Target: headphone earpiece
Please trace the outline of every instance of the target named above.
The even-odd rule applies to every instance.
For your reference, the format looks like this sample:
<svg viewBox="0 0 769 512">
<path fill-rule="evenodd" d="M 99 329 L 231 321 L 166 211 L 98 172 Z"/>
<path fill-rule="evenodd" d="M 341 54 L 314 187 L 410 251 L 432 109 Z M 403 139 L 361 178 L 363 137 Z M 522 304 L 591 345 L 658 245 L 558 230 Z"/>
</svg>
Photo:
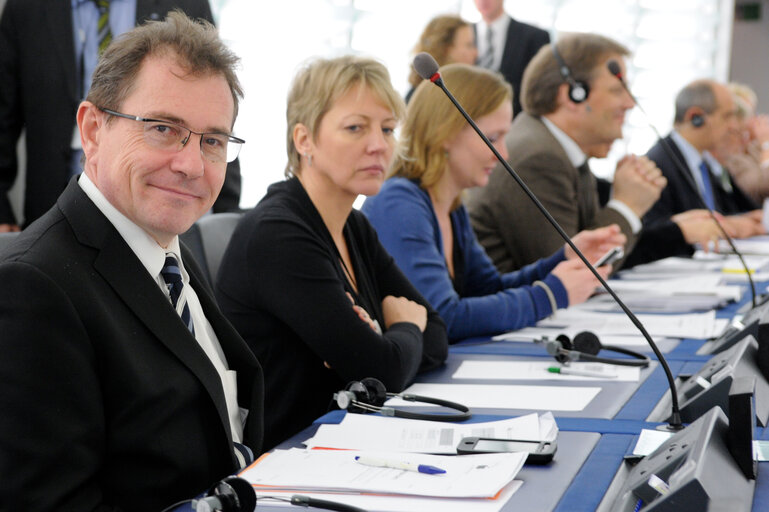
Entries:
<svg viewBox="0 0 769 512">
<path fill-rule="evenodd" d="M 558 69 L 565 83 L 567 83 L 569 88 L 568 95 L 571 101 L 576 104 L 582 103 L 588 98 L 590 90 L 589 85 L 585 82 L 581 80 L 577 80 L 573 77 L 569 68 L 558 51 L 555 42 L 551 46 L 553 54 L 556 60 Z"/>
<path fill-rule="evenodd" d="M 213 485 L 208 491 L 205 498 L 198 500 L 193 500 L 193 510 L 200 512 L 209 512 L 214 510 L 224 512 L 251 512 L 256 509 L 257 500 L 256 493 L 250 483 L 244 479 L 239 477 L 232 476 L 224 479 Z"/>
<path fill-rule="evenodd" d="M 592 355 L 594 356 L 598 354 L 602 348 L 601 342 L 596 334 L 590 331 L 584 331 L 575 335 L 572 345 L 573 349 L 582 353 Z"/>
<path fill-rule="evenodd" d="M 463 421 L 471 417 L 468 406 L 441 399 L 408 394 L 388 393 L 383 383 L 377 379 L 370 377 L 348 383 L 344 390 L 334 393 L 333 398 L 340 409 L 345 409 L 350 412 L 359 413 L 378 412 L 382 415 L 413 419 L 440 421 Z M 384 406 L 385 401 L 391 397 L 398 397 L 406 401 L 427 403 L 458 411 L 454 414 L 434 414 L 411 412 Z"/>
<path fill-rule="evenodd" d="M 705 117 L 701 114 L 693 114 L 690 121 L 693 127 L 698 128 L 704 126 L 705 122 Z"/>
<path fill-rule="evenodd" d="M 584 361 L 597 362 L 622 366 L 634 366 L 645 367 L 649 365 L 650 359 L 645 355 L 622 347 L 602 345 L 597 335 L 589 331 L 583 331 L 574 336 L 574 341 L 570 340 L 568 336 L 564 334 L 557 336 L 555 340 L 543 339 L 548 354 L 552 355 L 558 362 L 563 364 L 575 361 Z M 601 350 L 605 350 L 629 356 L 633 359 L 619 359 L 596 356 Z"/>
</svg>

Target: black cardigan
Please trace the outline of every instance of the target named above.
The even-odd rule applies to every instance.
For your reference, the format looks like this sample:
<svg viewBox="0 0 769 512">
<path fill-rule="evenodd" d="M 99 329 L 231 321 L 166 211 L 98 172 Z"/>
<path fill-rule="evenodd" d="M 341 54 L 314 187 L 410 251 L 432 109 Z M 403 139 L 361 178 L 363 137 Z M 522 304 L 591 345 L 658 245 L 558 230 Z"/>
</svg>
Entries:
<svg viewBox="0 0 769 512">
<path fill-rule="evenodd" d="M 410 283 L 378 241 L 375 231 L 360 212 L 353 210 L 347 220 L 344 231 L 359 289 L 357 294 L 348 284 L 333 241 L 321 217 L 297 178 L 274 184 L 259 204 L 242 219 L 223 258 L 217 281 L 217 296 L 221 308 L 253 350 L 263 367 L 265 378 L 265 450 L 270 448 L 301 430 L 328 410 L 333 393 L 343 388 L 350 381 L 370 377 L 379 378 L 390 392 L 400 391 L 410 384 L 418 371 L 435 368 L 445 361 L 448 351 L 446 328 L 440 317 Z M 384 329 L 381 301 L 387 295 L 406 297 L 425 306 L 428 311 L 428 321 L 424 334 L 412 323 L 396 323 L 380 336 L 357 316 L 345 292 L 349 292 Z"/>
</svg>

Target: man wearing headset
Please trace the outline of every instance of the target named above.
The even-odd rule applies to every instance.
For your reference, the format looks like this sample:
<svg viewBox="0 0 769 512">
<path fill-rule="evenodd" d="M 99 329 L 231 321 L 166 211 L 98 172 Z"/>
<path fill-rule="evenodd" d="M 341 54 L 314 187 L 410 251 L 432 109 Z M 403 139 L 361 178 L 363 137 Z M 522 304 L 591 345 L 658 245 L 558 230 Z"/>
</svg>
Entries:
<svg viewBox="0 0 769 512">
<path fill-rule="evenodd" d="M 760 211 L 752 211 L 757 207 L 738 187 L 729 180 L 728 172 L 719 167 L 720 175 L 714 172 L 716 163 L 709 154 L 730 131 L 739 129 L 737 121 L 737 108 L 729 89 L 724 85 L 712 80 L 696 80 L 683 88 L 678 94 L 675 101 L 674 129 L 663 141 L 659 141 L 648 151 L 647 156 L 656 163 L 668 181 L 668 185 L 662 193 L 659 199 L 644 217 L 644 226 L 655 226 L 686 210 L 703 209 L 703 202 L 711 209 L 725 216 L 722 222 L 729 235 L 740 238 L 763 233 Z M 684 239 L 671 237 L 666 243 L 680 245 L 682 251 L 687 247 Z"/>
<path fill-rule="evenodd" d="M 665 182 L 659 171 L 648 159 L 631 155 L 620 161 L 614 176 L 613 197 L 604 208 L 599 207 L 595 180 L 586 163 L 590 157 L 604 157 L 613 141 L 621 137 L 625 113 L 635 105 L 619 81 L 607 69 L 607 61 L 614 60 L 624 69 L 623 59 L 629 52 L 624 46 L 608 38 L 594 34 L 569 34 L 539 50 L 525 70 L 520 93 L 523 111 L 515 120 L 507 137 L 508 161 L 569 235 L 584 230 L 617 223 L 628 240 L 627 252 L 631 248 L 642 225 L 640 218 L 656 200 Z M 521 267 L 553 252 L 563 245 L 563 241 L 503 168 L 499 166 L 493 170 L 488 186 L 471 191 L 467 204 L 478 238 L 500 271 L 507 272 Z"/>
</svg>

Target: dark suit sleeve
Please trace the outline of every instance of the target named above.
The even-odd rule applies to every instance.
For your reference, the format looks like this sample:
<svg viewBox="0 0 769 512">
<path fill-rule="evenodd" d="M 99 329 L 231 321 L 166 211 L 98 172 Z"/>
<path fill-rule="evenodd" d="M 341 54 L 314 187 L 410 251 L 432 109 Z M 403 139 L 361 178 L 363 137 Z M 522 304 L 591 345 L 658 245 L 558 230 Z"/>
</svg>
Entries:
<svg viewBox="0 0 769 512">
<path fill-rule="evenodd" d="M 2 12 L 0 19 L 0 224 L 10 223 L 17 224 L 8 197 L 8 192 L 16 180 L 18 168 L 16 153 L 17 142 L 23 125 L 21 107 L 21 101 L 18 78 L 18 61 L 17 40 L 15 28 L 14 17 L 18 2 L 9 0 Z"/>
<path fill-rule="evenodd" d="M 657 222 L 655 225 L 645 226 L 642 230 L 635 246 L 622 264 L 622 268 L 629 268 L 639 264 L 646 263 L 672 256 L 691 256 L 694 252 L 693 247 L 685 241 L 683 234 L 676 224 L 671 220 Z"/>
<path fill-rule="evenodd" d="M 0 266 L 0 279 L 4 291 L 0 296 L 0 348 L 4 355 L 0 360 L 0 381 L 15 391 L 0 393 L 0 440 L 0 495 L 7 510 L 92 510 L 101 504 L 102 496 L 99 480 L 99 472 L 106 445 L 103 405 L 95 351 L 73 305 L 59 287 L 47 276 L 27 264 L 9 263 Z"/>
</svg>

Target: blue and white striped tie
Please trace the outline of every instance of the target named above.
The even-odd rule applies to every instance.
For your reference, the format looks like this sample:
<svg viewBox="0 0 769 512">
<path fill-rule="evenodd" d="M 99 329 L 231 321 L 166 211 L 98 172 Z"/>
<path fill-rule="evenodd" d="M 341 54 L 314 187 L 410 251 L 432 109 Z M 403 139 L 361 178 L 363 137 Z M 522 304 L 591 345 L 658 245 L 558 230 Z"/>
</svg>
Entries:
<svg viewBox="0 0 769 512">
<path fill-rule="evenodd" d="M 170 296 L 172 304 L 175 310 L 181 297 L 184 284 L 183 283 L 181 272 L 178 261 L 173 254 L 167 252 L 163 268 L 161 270 L 161 274 L 167 286 Z M 181 319 L 193 335 L 195 334 L 193 321 L 192 320 L 189 307 L 185 299 L 180 315 Z"/>
</svg>

